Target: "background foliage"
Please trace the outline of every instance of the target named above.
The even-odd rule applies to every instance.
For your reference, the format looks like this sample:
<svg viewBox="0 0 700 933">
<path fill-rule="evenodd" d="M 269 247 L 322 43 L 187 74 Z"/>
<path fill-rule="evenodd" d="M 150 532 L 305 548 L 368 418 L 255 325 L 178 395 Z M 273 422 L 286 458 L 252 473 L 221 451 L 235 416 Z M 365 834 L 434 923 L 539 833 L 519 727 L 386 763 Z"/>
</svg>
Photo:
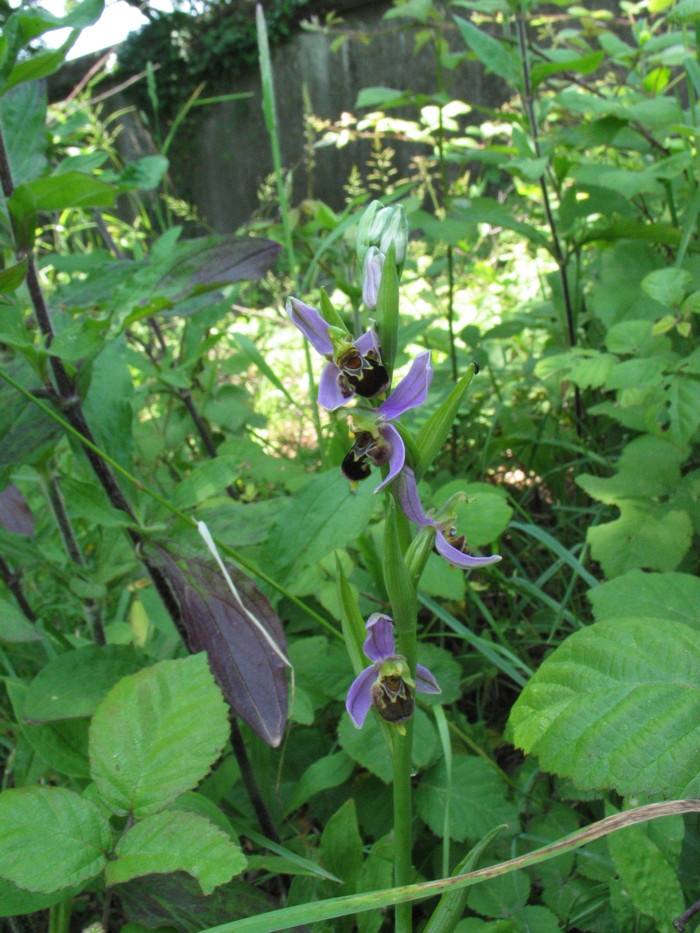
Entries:
<svg viewBox="0 0 700 933">
<path fill-rule="evenodd" d="M 176 223 L 163 152 L 124 166 L 114 153 L 113 129 L 86 93 L 47 109 L 41 78 L 59 66 L 67 49 L 28 55 L 21 50 L 58 22 L 39 10 L 19 10 L 4 25 L 0 119 L 4 141 L 1 298 L 0 534 L 3 791 L 0 795 L 0 911 L 17 929 L 79 930 L 98 918 L 130 933 L 161 927 L 187 931 L 391 886 L 391 769 L 378 721 L 355 731 L 342 706 L 353 673 L 338 622 L 352 596 L 363 617 L 388 607 L 381 567 L 385 513 L 370 488 L 351 489 L 337 469 L 350 444 L 346 422 L 318 414 L 306 355 L 280 307 L 293 289 L 320 305 L 324 288 L 350 330 L 356 330 L 360 301 L 354 244 L 358 208 L 378 189 L 406 206 L 412 233 L 402 281 L 400 371 L 416 349 L 432 349 L 435 372 L 431 395 L 410 426 L 416 437 L 473 359 L 480 365 L 444 452 L 420 484 L 423 501 L 437 507 L 462 488 L 470 495 L 456 517 L 473 550 L 502 553 L 501 565 L 468 577 L 431 555 L 419 589 L 420 657 L 442 684 L 442 696 L 422 698 L 415 717 L 415 881 L 448 876 L 476 845 L 469 868 L 522 855 L 639 804 L 698 795 L 698 429 L 700 425 L 697 96 L 700 92 L 696 4 L 639 3 L 611 11 L 492 2 L 410 0 L 391 7 L 385 22 L 435 49 L 436 91 L 427 100 L 402 89 L 368 88 L 357 103 L 375 139 L 375 159 L 346 180 L 347 208 L 337 212 L 313 199 L 256 219 L 235 238 L 187 237 Z M 698 897 L 698 814 L 639 824 L 468 888 L 442 928 L 466 933 L 526 931 L 665 931 Z M 507 84 L 510 97 L 497 113 L 449 97 L 449 75 L 473 57 Z M 420 137 L 426 151 L 410 180 L 395 177 L 390 151 L 395 135 Z M 316 924 L 318 930 L 391 928 L 375 902 L 369 910 Z M 233 571 L 230 586 L 206 548 L 194 521 L 206 521 Z M 100 4 L 85 0 L 64 21 L 78 29 L 100 14 Z M 416 925 L 432 917 L 435 899 L 415 906 Z M 150 93 L 168 102 L 167 66 Z M 230 66 L 198 52 L 197 69 Z M 285 650 L 296 672 L 288 706 Z M 447 29 L 462 37 L 458 54 L 445 44 Z"/>
</svg>

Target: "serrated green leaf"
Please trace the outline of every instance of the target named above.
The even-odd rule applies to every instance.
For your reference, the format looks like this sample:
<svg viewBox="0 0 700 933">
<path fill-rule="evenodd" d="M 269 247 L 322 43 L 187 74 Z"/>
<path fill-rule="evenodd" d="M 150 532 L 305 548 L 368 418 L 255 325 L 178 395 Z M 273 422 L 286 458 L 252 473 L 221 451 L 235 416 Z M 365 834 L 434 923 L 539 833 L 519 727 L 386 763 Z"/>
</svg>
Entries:
<svg viewBox="0 0 700 933">
<path fill-rule="evenodd" d="M 662 618 L 625 618 L 595 623 L 567 638 L 544 663 L 524 688 L 511 713 L 508 727 L 514 744 L 537 757 L 543 768 L 569 778 L 581 789 L 617 789 L 621 794 L 656 793 L 672 796 L 679 793 L 700 771 L 697 750 L 700 739 L 700 648 L 696 634 L 685 625 Z"/>
<path fill-rule="evenodd" d="M 658 929 L 670 928 L 673 920 L 684 912 L 686 905 L 677 870 L 677 861 L 671 865 L 650 837 L 645 826 L 632 826 L 610 835 L 607 840 L 609 852 L 617 872 L 633 907 L 642 915 L 653 918 Z M 677 816 L 676 820 L 682 824 L 682 818 Z"/>
<path fill-rule="evenodd" d="M 617 465 L 618 472 L 614 477 L 606 478 L 584 474 L 576 478 L 577 484 L 591 496 L 607 504 L 617 504 L 624 500 L 640 499 L 646 501 L 669 495 L 679 484 L 681 467 L 685 459 L 685 452 L 665 439 L 645 435 L 635 439 L 623 450 Z"/>
<path fill-rule="evenodd" d="M 204 895 L 208 895 L 221 884 L 225 884 L 246 867 L 246 860 L 237 844 L 226 834 L 205 818 L 191 811 L 170 810 L 145 817 L 134 825 L 120 840 L 115 850 L 116 858 L 107 864 L 106 879 L 109 885 L 119 884 L 147 874 L 185 871 L 197 879 Z"/>
<path fill-rule="evenodd" d="M 517 825 L 517 807 L 506 798 L 507 790 L 506 784 L 494 768 L 482 759 L 474 756 L 454 756 L 452 763 L 452 772 L 450 784 L 444 759 L 425 772 L 416 793 L 416 802 L 418 813 L 436 835 L 441 836 L 444 828 L 444 810 L 449 795 L 451 819 L 450 830 L 452 838 L 458 841 L 478 839 L 500 824 L 508 824 L 512 833 Z"/>
<path fill-rule="evenodd" d="M 665 572 L 675 570 L 690 548 L 693 530 L 691 519 L 686 512 L 664 504 L 649 504 L 636 500 L 616 502 L 620 510 L 620 517 L 614 521 L 589 528 L 586 536 L 591 548 L 591 556 L 602 564 L 606 577 L 613 577 L 632 569 L 641 568 Z"/>
<path fill-rule="evenodd" d="M 94 715 L 90 729 L 90 765 L 92 777 L 105 801 L 116 814 L 132 813 L 138 818 L 157 812 L 182 793 L 193 788 L 204 777 L 218 757 L 228 737 L 228 710 L 208 666 L 205 653 L 182 659 L 164 661 L 121 680 L 100 703 Z"/>
<path fill-rule="evenodd" d="M 5 791 L 0 794 L 0 876 L 30 891 L 49 894 L 60 889 L 85 883 L 98 875 L 106 863 L 106 855 L 112 841 L 109 825 L 96 805 L 64 787 L 25 787 Z"/>
<path fill-rule="evenodd" d="M 649 573 L 634 569 L 612 580 L 607 581 L 589 591 L 588 597 L 592 605 L 595 618 L 599 622 L 622 617 L 628 617 L 631 605 L 640 616 L 663 618 L 685 624 L 695 629 L 700 629 L 700 617 L 696 608 L 700 605 L 700 579 L 690 574 L 674 572 L 664 573 Z"/>
</svg>

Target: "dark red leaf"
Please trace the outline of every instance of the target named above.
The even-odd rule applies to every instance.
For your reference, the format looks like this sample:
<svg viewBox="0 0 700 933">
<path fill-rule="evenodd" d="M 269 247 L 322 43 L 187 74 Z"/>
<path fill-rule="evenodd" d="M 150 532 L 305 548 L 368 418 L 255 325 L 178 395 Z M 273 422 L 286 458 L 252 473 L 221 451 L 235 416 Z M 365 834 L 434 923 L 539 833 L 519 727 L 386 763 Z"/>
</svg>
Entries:
<svg viewBox="0 0 700 933">
<path fill-rule="evenodd" d="M 34 536 L 34 521 L 28 505 L 20 492 L 12 483 L 0 492 L 0 525 L 7 531 L 32 537 Z"/>
<path fill-rule="evenodd" d="M 286 666 L 280 654 L 286 659 L 286 641 L 280 621 L 267 599 L 247 576 L 234 567 L 227 568 L 244 605 L 238 602 L 218 569 L 199 561 L 189 561 L 184 571 L 168 559 L 168 574 L 178 597 L 191 651 L 206 651 L 211 669 L 229 705 L 266 743 L 274 747 L 279 744 L 283 736 L 287 718 L 287 687 Z M 245 610 L 258 620 L 258 627 Z M 275 646 L 265 636 L 265 631 Z"/>
</svg>

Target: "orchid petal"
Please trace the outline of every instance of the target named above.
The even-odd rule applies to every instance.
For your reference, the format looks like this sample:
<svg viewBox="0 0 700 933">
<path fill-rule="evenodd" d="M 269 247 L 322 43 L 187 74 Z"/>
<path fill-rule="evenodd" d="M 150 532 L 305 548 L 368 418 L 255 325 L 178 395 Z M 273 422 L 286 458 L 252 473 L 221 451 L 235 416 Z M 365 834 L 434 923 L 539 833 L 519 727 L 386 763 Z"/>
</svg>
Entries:
<svg viewBox="0 0 700 933">
<path fill-rule="evenodd" d="M 393 632 L 393 623 L 390 617 L 381 613 L 373 613 L 366 622 L 365 627 L 368 634 L 363 646 L 364 653 L 371 661 L 381 661 L 395 654 L 395 642 Z"/>
<path fill-rule="evenodd" d="M 414 523 L 421 526 L 435 526 L 435 522 L 428 518 L 423 509 L 418 493 L 414 472 L 410 467 L 404 465 L 404 469 L 400 472 L 395 481 L 397 495 L 402 509 L 407 518 Z"/>
<path fill-rule="evenodd" d="M 360 729 L 372 704 L 371 688 L 378 675 L 373 665 L 369 666 L 356 677 L 349 689 L 346 700 L 346 708 L 355 726 Z"/>
<path fill-rule="evenodd" d="M 376 354 L 377 358 L 381 360 L 381 354 L 378 336 L 374 323 L 372 323 L 369 329 L 363 334 L 355 340 L 355 347 L 362 356 L 367 356 L 372 350 Z"/>
<path fill-rule="evenodd" d="M 389 444 L 391 448 L 391 452 L 389 462 L 389 472 L 385 479 L 377 486 L 374 492 L 377 493 L 389 483 L 399 474 L 403 467 L 405 462 L 405 446 L 400 434 L 394 426 L 388 423 L 383 423 L 379 425 L 379 431 L 384 438 Z"/>
<path fill-rule="evenodd" d="M 333 346 L 329 334 L 329 326 L 318 310 L 293 297 L 287 300 L 286 309 L 291 321 L 304 335 L 320 355 L 327 356 L 333 352 Z"/>
<path fill-rule="evenodd" d="M 433 674 L 426 668 L 423 665 L 417 664 L 416 669 L 416 684 L 415 689 L 419 692 L 429 694 L 439 694 L 442 692 Z"/>
<path fill-rule="evenodd" d="M 501 560 L 500 555 L 493 555 L 485 557 L 474 557 L 464 553 L 449 543 L 442 532 L 438 530 L 436 536 L 435 545 L 437 552 L 446 559 L 449 564 L 464 569 L 479 567 L 496 563 Z"/>
<path fill-rule="evenodd" d="M 405 412 L 420 405 L 425 401 L 433 373 L 431 362 L 431 355 L 429 350 L 424 350 L 416 356 L 408 373 L 399 383 L 391 394 L 376 410 L 379 415 L 387 420 L 392 420 L 397 418 Z"/>
<path fill-rule="evenodd" d="M 350 401 L 354 395 L 354 391 L 344 394 L 338 381 L 340 370 L 333 362 L 327 364 L 323 371 L 319 382 L 318 399 L 319 403 L 328 410 L 333 411 Z"/>
</svg>

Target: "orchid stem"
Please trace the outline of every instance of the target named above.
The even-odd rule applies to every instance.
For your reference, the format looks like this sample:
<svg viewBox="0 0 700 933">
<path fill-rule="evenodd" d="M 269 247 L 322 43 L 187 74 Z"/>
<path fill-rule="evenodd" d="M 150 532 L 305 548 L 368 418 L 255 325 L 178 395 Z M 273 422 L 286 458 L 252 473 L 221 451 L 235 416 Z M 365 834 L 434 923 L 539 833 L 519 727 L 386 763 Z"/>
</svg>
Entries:
<svg viewBox="0 0 700 933">
<path fill-rule="evenodd" d="M 400 733 L 398 728 L 393 728 L 393 781 L 394 835 L 394 885 L 399 886 L 411 883 L 413 874 L 412 863 L 412 787 L 411 783 L 413 720 L 409 720 L 404 726 L 404 730 Z M 395 933 L 412 933 L 412 904 L 408 902 L 395 905 Z"/>
</svg>

